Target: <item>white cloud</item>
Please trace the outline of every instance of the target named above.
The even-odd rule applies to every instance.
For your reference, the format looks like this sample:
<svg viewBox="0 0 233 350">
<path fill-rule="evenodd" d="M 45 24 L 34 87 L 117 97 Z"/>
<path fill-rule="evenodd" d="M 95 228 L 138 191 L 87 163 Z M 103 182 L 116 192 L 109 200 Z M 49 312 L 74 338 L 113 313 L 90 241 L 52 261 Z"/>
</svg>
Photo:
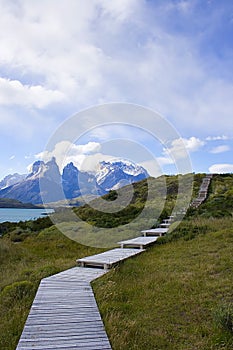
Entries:
<svg viewBox="0 0 233 350">
<path fill-rule="evenodd" d="M 82 145 L 76 145 L 68 141 L 61 141 L 55 145 L 55 148 L 51 151 L 46 150 L 42 152 L 35 155 L 35 158 L 42 160 L 46 162 L 50 160 L 54 156 L 61 172 L 64 167 L 67 163 L 73 162 L 80 170 L 82 167 L 82 163 L 84 163 L 86 158 L 91 157 L 90 155 L 93 153 L 97 153 L 101 148 L 101 144 L 94 142 L 90 142 L 86 144 Z"/>
<path fill-rule="evenodd" d="M 0 105 L 15 105 L 28 106 L 28 107 L 32 106 L 38 108 L 43 108 L 52 103 L 64 101 L 64 95 L 60 92 L 56 90 L 50 90 L 43 87 L 39 85 L 35 86 L 23 85 L 20 81 L 0 78 Z"/>
<path fill-rule="evenodd" d="M 220 145 L 215 147 L 209 152 L 215 154 L 226 152 L 230 150 L 230 147 L 227 145 Z"/>
<path fill-rule="evenodd" d="M 15 155 L 13 155 L 8 159 L 11 160 L 15 159 Z"/>
<path fill-rule="evenodd" d="M 140 165 L 146 169 L 150 176 L 156 177 L 160 176 L 165 173 L 163 169 L 164 166 L 169 165 L 173 165 L 174 163 L 174 162 L 171 158 L 161 156 L 163 157 L 157 157 L 154 159 L 146 161 L 140 162 Z"/>
<path fill-rule="evenodd" d="M 220 135 L 222 136 L 210 136 L 206 137 L 206 141 L 213 141 L 224 140 L 228 140 L 229 138 L 229 137 L 225 135 Z"/>
<path fill-rule="evenodd" d="M 112 16 L 113 18 L 118 20 L 121 21 L 127 20 L 127 19 L 134 11 L 135 7 L 139 7 L 139 3 L 138 0 L 123 0 L 113 1 L 105 0 L 101 0 L 97 3 L 101 4 L 102 9 L 104 14 Z"/>
<path fill-rule="evenodd" d="M 158 162 L 160 166 L 168 165 L 173 164 L 174 164 L 174 160 L 169 157 L 165 157 L 163 156 L 161 157 L 157 157 L 156 159 Z"/>
<path fill-rule="evenodd" d="M 187 1 L 171 2 L 162 2 L 158 6 L 152 1 L 124 0 L 113 1 L 105 0 L 60 0 L 22 1 L 8 1 L 0 0 L 1 11 L 0 32 L 1 51 L 0 60 L 0 69 L 4 74 L 0 81 L 0 102 L 6 108 L 15 105 L 22 107 L 26 113 L 19 115 L 18 108 L 14 113 L 8 109 L 5 119 L 25 136 L 27 132 L 34 135 L 34 140 L 41 138 L 41 132 L 37 131 L 46 124 L 43 133 L 48 133 L 69 114 L 98 103 L 116 101 L 137 103 L 157 110 L 169 118 L 177 128 L 203 134 L 227 133 L 233 129 L 232 119 L 233 101 L 233 85 L 230 79 L 221 76 L 222 69 L 216 68 L 219 63 L 210 56 L 203 58 L 199 40 L 206 35 L 205 31 L 190 39 L 189 34 L 173 31 L 163 18 L 172 18 L 172 11 L 176 11 L 175 7 L 187 17 L 196 3 Z M 35 108 L 44 108 L 59 102 L 65 102 L 64 109 L 54 108 L 37 120 L 31 110 Z M 196 138 L 182 140 L 189 152 L 198 150 L 204 142 Z M 170 148 L 180 156 L 184 156 L 180 140 Z M 165 153 L 160 162 L 169 161 Z M 163 17 L 169 11 L 169 17 Z"/>
<path fill-rule="evenodd" d="M 205 142 L 199 139 L 200 138 L 193 137 L 188 138 L 190 139 L 185 139 L 184 137 L 183 141 L 187 150 L 191 152 L 194 152 L 198 150 L 203 146 L 204 146 Z"/>
<path fill-rule="evenodd" d="M 213 164 L 213 165 L 209 167 L 209 172 L 212 173 L 233 173 L 233 164 Z"/>
<path fill-rule="evenodd" d="M 195 137 L 191 137 L 188 139 L 184 138 L 180 138 L 173 141 L 171 147 L 166 149 L 164 149 L 164 153 L 175 157 L 176 158 L 183 158 L 187 156 L 187 153 L 185 152 L 193 152 L 198 151 L 203 145 L 204 147 L 205 142 Z"/>
</svg>

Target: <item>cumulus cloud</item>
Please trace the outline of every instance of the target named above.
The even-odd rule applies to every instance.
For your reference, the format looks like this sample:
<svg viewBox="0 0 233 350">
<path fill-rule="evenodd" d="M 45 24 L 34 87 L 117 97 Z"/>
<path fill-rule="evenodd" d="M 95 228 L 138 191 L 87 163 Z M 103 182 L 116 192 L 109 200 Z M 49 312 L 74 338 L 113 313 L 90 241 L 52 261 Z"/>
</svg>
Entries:
<svg viewBox="0 0 233 350">
<path fill-rule="evenodd" d="M 230 147 L 227 145 L 220 145 L 218 146 L 217 146 L 210 150 L 210 153 L 216 154 L 226 152 L 230 150 Z"/>
<path fill-rule="evenodd" d="M 54 156 L 61 172 L 64 167 L 67 163 L 73 162 L 80 170 L 82 167 L 82 165 L 87 157 L 94 153 L 96 153 L 101 149 L 101 145 L 96 142 L 88 142 L 87 144 L 79 145 L 74 144 L 69 141 L 61 141 L 55 145 L 55 148 L 51 151 L 46 150 L 42 152 L 35 155 L 35 158 L 42 160 L 46 162 L 50 160 Z"/>
<path fill-rule="evenodd" d="M 158 6 L 153 6 L 153 2 L 133 0 L 121 0 L 117 1 L 97 0 L 83 2 L 75 0 L 63 1 L 52 1 L 24 2 L 11 2 L 2 0 L 0 30 L 1 52 L 0 63 L 1 67 L 10 67 L 10 71 L 23 79 L 35 81 L 39 84 L 20 86 L 20 79 L 17 87 L 10 87 L 14 90 L 24 90 L 30 103 L 40 108 L 51 102 L 60 101 L 64 95 L 71 105 L 86 107 L 97 103 L 115 100 L 135 102 L 155 108 L 161 112 L 172 117 L 175 122 L 198 130 L 203 127 L 228 130 L 232 125 L 231 112 L 233 108 L 232 94 L 233 86 L 230 82 L 211 75 L 203 64 L 202 59 L 198 54 L 198 39 L 190 40 L 184 35 L 170 32 L 161 19 L 167 15 L 173 16 L 177 9 L 185 16 L 191 16 L 196 4 L 190 5 L 186 0 L 175 3 L 170 1 Z M 5 100 L 11 103 L 8 94 Z"/>
<path fill-rule="evenodd" d="M 172 142 L 171 147 L 164 149 L 164 153 L 166 153 L 176 158 L 182 158 L 186 157 L 187 153 L 185 152 L 193 152 L 198 151 L 203 145 L 204 147 L 205 142 L 195 137 L 191 137 L 188 139 L 184 138 L 180 138 L 173 141 Z"/>
<path fill-rule="evenodd" d="M 0 78 L 0 105 L 18 105 L 31 107 L 32 106 L 38 108 L 43 108 L 52 103 L 56 102 L 60 102 L 64 100 L 64 95 L 60 92 L 56 90 L 50 90 L 43 87 L 39 85 L 34 86 L 24 85 L 18 80 L 12 80 L 8 79 Z"/>
<path fill-rule="evenodd" d="M 212 173 L 233 173 L 233 164 L 213 164 L 213 165 L 209 167 L 209 172 Z"/>
</svg>

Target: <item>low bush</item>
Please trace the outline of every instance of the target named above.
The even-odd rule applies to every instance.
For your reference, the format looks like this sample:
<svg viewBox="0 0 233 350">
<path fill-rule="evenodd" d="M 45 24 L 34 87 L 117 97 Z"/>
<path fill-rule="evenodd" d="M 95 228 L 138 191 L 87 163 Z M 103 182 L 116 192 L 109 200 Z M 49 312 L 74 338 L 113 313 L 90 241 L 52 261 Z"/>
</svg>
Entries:
<svg viewBox="0 0 233 350">
<path fill-rule="evenodd" d="M 226 303 L 226 302 L 219 305 L 218 306 L 215 310 L 214 313 L 214 317 L 216 325 L 224 330 L 233 334 L 233 303 Z"/>
<path fill-rule="evenodd" d="M 28 281 L 24 280 L 26 281 L 15 282 L 10 285 L 6 286 L 2 291 L 0 295 L 0 299 L 2 303 L 11 307 L 15 304 L 15 303 L 20 302 L 25 298 L 31 297 L 34 295 L 35 291 L 35 287 L 32 282 Z"/>
</svg>

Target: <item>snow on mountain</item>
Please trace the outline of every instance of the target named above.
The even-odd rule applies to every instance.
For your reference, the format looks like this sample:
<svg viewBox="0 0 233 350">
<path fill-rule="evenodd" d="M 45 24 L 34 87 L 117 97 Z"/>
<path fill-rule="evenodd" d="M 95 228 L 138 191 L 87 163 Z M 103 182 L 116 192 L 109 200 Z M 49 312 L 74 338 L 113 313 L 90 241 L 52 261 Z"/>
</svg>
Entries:
<svg viewBox="0 0 233 350">
<path fill-rule="evenodd" d="M 0 190 L 1 190 L 8 187 L 13 185 L 22 181 L 26 178 L 26 174 L 20 175 L 22 174 L 15 173 L 14 174 L 10 174 L 4 177 L 4 179 L 0 181 Z"/>
<path fill-rule="evenodd" d="M 143 167 L 131 162 L 123 160 L 117 161 L 107 161 L 109 162 L 104 161 L 100 163 L 100 167 L 96 175 L 96 181 L 99 186 L 105 191 L 109 191 L 111 189 L 116 189 L 130 183 L 136 182 L 148 177 L 149 175 Z"/>
</svg>

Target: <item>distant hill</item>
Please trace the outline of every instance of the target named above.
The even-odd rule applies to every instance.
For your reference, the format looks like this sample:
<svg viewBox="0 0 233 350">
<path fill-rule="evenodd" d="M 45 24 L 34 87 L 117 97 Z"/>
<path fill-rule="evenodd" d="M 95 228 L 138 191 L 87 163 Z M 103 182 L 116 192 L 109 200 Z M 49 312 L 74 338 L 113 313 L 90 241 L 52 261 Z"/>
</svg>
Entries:
<svg viewBox="0 0 233 350">
<path fill-rule="evenodd" d="M 21 208 L 30 209 L 34 209 L 38 208 L 38 207 L 30 203 L 23 203 L 17 200 L 13 199 L 4 198 L 0 198 L 0 208 Z"/>
</svg>

